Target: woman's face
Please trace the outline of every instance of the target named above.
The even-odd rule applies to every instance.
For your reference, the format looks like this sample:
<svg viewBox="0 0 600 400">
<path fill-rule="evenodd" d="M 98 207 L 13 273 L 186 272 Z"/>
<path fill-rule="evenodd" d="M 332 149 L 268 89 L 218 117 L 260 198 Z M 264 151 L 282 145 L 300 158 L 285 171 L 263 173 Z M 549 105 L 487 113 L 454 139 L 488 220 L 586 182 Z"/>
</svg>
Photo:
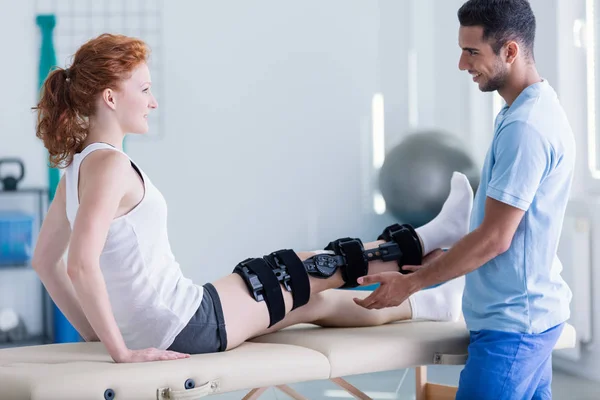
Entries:
<svg viewBox="0 0 600 400">
<path fill-rule="evenodd" d="M 147 118 L 151 109 L 157 108 L 158 104 L 151 91 L 151 83 L 150 72 L 147 64 L 141 63 L 133 72 L 130 78 L 122 82 L 118 91 L 115 92 L 117 117 L 122 128 L 125 133 L 135 133 L 142 134 L 148 132 L 149 127 Z"/>
</svg>

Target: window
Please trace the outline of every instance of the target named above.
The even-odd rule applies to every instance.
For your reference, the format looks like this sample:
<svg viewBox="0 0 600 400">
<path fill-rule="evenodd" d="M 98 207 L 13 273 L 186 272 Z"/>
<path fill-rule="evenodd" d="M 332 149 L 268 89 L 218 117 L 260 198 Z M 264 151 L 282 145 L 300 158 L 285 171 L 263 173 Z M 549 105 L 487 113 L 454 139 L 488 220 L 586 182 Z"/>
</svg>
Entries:
<svg viewBox="0 0 600 400">
<path fill-rule="evenodd" d="M 598 140 L 598 135 L 596 123 L 597 104 L 597 100 L 599 89 L 596 83 L 596 77 L 598 74 L 598 66 L 596 62 L 597 41 L 597 19 L 595 10 L 598 0 L 586 0 L 586 11 L 585 38 L 586 42 L 587 98 L 588 109 L 587 110 L 587 129 L 588 167 L 593 178 L 600 179 L 600 140 Z"/>
</svg>

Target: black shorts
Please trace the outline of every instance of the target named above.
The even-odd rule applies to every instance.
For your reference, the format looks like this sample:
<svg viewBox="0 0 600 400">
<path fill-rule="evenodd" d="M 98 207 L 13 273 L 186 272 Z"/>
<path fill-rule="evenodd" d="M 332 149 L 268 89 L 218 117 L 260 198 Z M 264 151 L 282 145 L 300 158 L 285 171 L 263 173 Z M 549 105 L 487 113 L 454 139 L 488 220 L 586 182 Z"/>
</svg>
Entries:
<svg viewBox="0 0 600 400">
<path fill-rule="evenodd" d="M 220 300 L 215 288 L 212 284 L 208 283 L 204 285 L 204 292 L 202 301 L 196 312 L 188 323 L 184 328 L 176 337 L 174 341 L 168 349 L 173 351 L 190 354 L 196 354 L 211 353 L 225 351 L 227 347 L 227 338 L 223 312 Z"/>
</svg>

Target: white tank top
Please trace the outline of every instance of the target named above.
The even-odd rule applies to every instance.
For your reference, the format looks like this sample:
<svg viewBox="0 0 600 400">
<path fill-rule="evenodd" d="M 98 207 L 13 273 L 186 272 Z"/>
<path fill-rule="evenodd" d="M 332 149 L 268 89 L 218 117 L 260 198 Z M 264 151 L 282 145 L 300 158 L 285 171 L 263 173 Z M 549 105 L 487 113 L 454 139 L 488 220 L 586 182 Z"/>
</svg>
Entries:
<svg viewBox="0 0 600 400">
<path fill-rule="evenodd" d="M 141 202 L 127 214 L 112 220 L 104 247 L 100 256 L 100 267 L 105 280 L 114 316 L 128 348 L 133 350 L 154 347 L 160 349 L 167 349 L 196 312 L 202 300 L 203 288 L 184 277 L 171 251 L 167 233 L 167 205 L 162 195 L 142 170 L 124 153 L 110 145 L 103 143 L 95 143 L 88 146 L 80 153 L 74 155 L 73 162 L 65 169 L 66 185 L 66 206 L 67 216 L 72 229 L 79 206 L 78 183 L 80 165 L 84 158 L 95 150 L 108 149 L 119 152 L 130 159 L 132 166 L 138 170 L 144 182 L 145 194 Z"/>
</svg>

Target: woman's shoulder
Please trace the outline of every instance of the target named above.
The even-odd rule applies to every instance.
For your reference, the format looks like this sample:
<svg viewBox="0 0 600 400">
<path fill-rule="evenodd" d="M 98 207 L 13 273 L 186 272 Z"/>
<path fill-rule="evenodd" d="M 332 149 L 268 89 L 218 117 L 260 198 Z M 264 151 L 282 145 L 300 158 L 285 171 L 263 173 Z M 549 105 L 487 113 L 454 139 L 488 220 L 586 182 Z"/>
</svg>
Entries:
<svg viewBox="0 0 600 400">
<path fill-rule="evenodd" d="M 121 174 L 131 167 L 130 159 L 125 154 L 115 150 L 109 149 L 98 149 L 85 156 L 80 165 L 80 170 L 85 170 L 86 173 L 93 174 Z"/>
<path fill-rule="evenodd" d="M 98 186 L 115 188 L 120 185 L 126 186 L 128 181 L 131 168 L 131 163 L 128 157 L 123 153 L 108 149 L 98 149 L 85 157 L 81 162 L 79 176 L 80 188 L 82 183 L 85 187 L 88 182 Z M 120 187 L 120 189 L 125 189 L 125 187 Z"/>
</svg>

